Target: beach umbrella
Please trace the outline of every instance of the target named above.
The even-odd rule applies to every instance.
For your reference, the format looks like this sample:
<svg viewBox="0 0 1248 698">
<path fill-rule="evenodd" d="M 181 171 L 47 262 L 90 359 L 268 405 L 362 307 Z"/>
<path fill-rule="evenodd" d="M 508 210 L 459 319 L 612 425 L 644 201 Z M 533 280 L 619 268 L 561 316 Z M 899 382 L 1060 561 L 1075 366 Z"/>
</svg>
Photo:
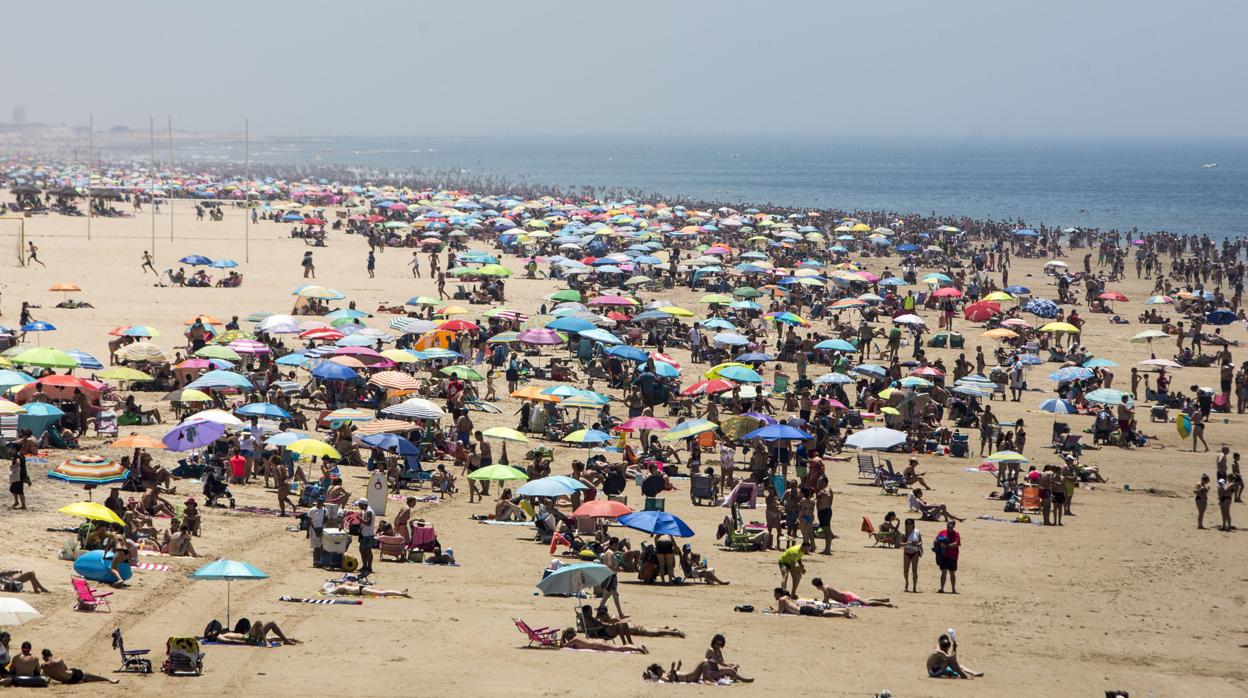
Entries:
<svg viewBox="0 0 1248 698">
<path fill-rule="evenodd" d="M 341 381 L 352 380 L 358 377 L 358 373 L 350 367 L 345 366 L 329 361 L 321 361 L 311 369 L 311 374 L 318 379 L 326 381 Z"/>
<path fill-rule="evenodd" d="M 308 436 L 299 432 L 291 431 L 280 431 L 268 437 L 264 442 L 266 446 L 280 447 L 284 448 L 302 439 L 307 439 Z"/>
<path fill-rule="evenodd" d="M 151 437 L 137 434 L 133 434 L 119 438 L 109 445 L 114 448 L 125 449 L 165 449 L 166 445 L 161 441 Z"/>
<path fill-rule="evenodd" d="M 151 380 L 152 376 L 144 372 L 128 367 L 114 367 L 104 370 L 97 374 L 99 378 L 120 381 L 136 381 Z"/>
<path fill-rule="evenodd" d="M 690 438 L 702 433 L 716 430 L 719 424 L 703 419 L 691 419 L 676 425 L 669 429 L 659 436 L 660 440 L 667 442 Z"/>
<path fill-rule="evenodd" d="M 98 370 L 104 367 L 100 361 L 90 354 L 76 349 L 66 350 L 66 354 L 75 359 L 78 363 L 78 367 L 89 370 Z"/>
<path fill-rule="evenodd" d="M 632 418 L 620 424 L 617 428 L 625 430 L 639 430 L 648 431 L 665 430 L 671 427 L 663 420 L 650 416 L 644 415 Z"/>
<path fill-rule="evenodd" d="M 926 325 L 926 321 L 918 315 L 912 314 L 904 314 L 893 318 L 893 323 L 896 324 L 907 325 L 924 326 Z"/>
<path fill-rule="evenodd" d="M 883 377 L 887 375 L 888 371 L 884 367 L 874 364 L 860 364 L 851 368 L 850 371 L 859 374 L 877 377 Z"/>
<path fill-rule="evenodd" d="M 556 345 L 563 344 L 565 340 L 554 330 L 542 328 L 531 328 L 521 332 L 518 337 L 519 342 L 532 345 Z"/>
<path fill-rule="evenodd" d="M 570 433 L 561 440 L 570 443 L 602 443 L 607 441 L 611 438 L 610 434 L 599 430 L 589 429 L 580 429 Z"/>
<path fill-rule="evenodd" d="M 393 390 L 398 390 L 409 391 L 416 390 L 419 386 L 419 382 L 412 376 L 406 373 L 399 371 L 382 371 L 372 375 L 369 379 L 369 383 Z M 393 350 L 401 352 L 403 350 Z"/>
<path fill-rule="evenodd" d="M 445 412 L 435 404 L 428 400 L 421 398 L 410 398 L 402 402 L 383 409 L 382 414 L 390 416 L 396 416 L 411 419 L 421 419 L 438 420 L 445 416 Z M 558 399 L 551 397 L 552 402 Z"/>
<path fill-rule="evenodd" d="M 206 420 L 180 424 L 167 432 L 162 441 L 169 450 L 180 452 L 203 447 L 213 443 L 225 433 L 226 427 L 219 423 Z"/>
<path fill-rule="evenodd" d="M 336 460 L 341 458 L 341 454 L 331 445 L 323 441 L 310 438 L 302 438 L 292 442 L 286 446 L 287 450 L 291 451 L 298 454 L 302 457 L 319 457 L 323 459 L 332 459 Z"/>
<path fill-rule="evenodd" d="M 724 379 L 734 381 L 740 383 L 761 383 L 763 380 L 762 376 L 756 371 L 750 368 L 741 366 L 728 366 L 718 371 L 718 377 Z"/>
<path fill-rule="evenodd" d="M 251 417 L 281 419 L 290 419 L 291 415 L 289 412 L 277 405 L 266 402 L 259 403 L 249 403 L 237 409 L 236 414 Z"/>
<path fill-rule="evenodd" d="M 1126 397 L 1128 405 L 1134 405 L 1134 399 L 1130 394 L 1119 390 L 1106 388 L 1102 388 L 1092 391 L 1086 394 L 1086 401 L 1112 405 L 1121 404 L 1123 397 Z"/>
<path fill-rule="evenodd" d="M 1145 360 L 1139 362 L 1140 365 L 1153 366 L 1164 368 L 1179 369 L 1184 367 L 1180 364 L 1170 359 L 1161 359 L 1154 358 Z"/>
<path fill-rule="evenodd" d="M 331 423 L 363 421 L 371 421 L 374 417 L 370 414 L 362 410 L 354 408 L 340 408 L 324 415 L 323 419 Z"/>
<path fill-rule="evenodd" d="M 251 390 L 253 386 L 251 382 L 246 376 L 226 370 L 212 370 L 200 376 L 186 387 L 197 389 L 210 388 L 236 388 L 242 390 Z"/>
<path fill-rule="evenodd" d="M 761 427 L 744 435 L 741 439 L 745 440 L 760 438 L 765 441 L 813 440 L 813 436 L 795 427 L 779 423 Z"/>
<path fill-rule="evenodd" d="M 411 455 L 419 455 L 421 452 L 420 448 L 405 437 L 392 433 L 368 434 L 361 438 L 361 442 L 369 446 L 402 456 Z"/>
<path fill-rule="evenodd" d="M 0 597 L 0 626 L 20 626 L 28 622 L 39 619 L 43 616 L 25 601 L 16 597 Z"/>
<path fill-rule="evenodd" d="M 1078 333 L 1080 332 L 1079 328 L 1072 324 L 1065 322 L 1049 322 L 1038 329 L 1042 332 L 1059 333 Z"/>
<path fill-rule="evenodd" d="M 730 346 L 743 346 L 749 344 L 749 339 L 741 334 L 730 332 L 724 332 L 713 335 L 711 339 L 715 343 Z"/>
<path fill-rule="evenodd" d="M 1114 291 L 1107 291 L 1098 295 L 1098 298 L 1102 300 L 1118 302 L 1127 302 L 1129 298 L 1120 292 Z"/>
<path fill-rule="evenodd" d="M 528 443 L 530 440 L 526 435 L 515 429 L 500 426 L 498 427 L 492 427 L 483 431 L 482 434 L 484 437 L 500 439 L 500 440 L 521 443 Z"/>
<path fill-rule="evenodd" d="M 982 336 L 998 340 L 1011 339 L 1016 338 L 1020 335 L 1014 331 L 1004 328 L 996 328 L 982 333 Z"/>
<path fill-rule="evenodd" d="M 1026 463 L 1030 460 L 1021 454 L 1014 451 L 997 451 L 984 458 L 985 462 L 1000 463 Z"/>
<path fill-rule="evenodd" d="M 735 361 L 749 363 L 766 362 L 775 360 L 775 357 L 769 354 L 761 352 L 749 352 L 739 355 L 734 358 Z"/>
<path fill-rule="evenodd" d="M 11 358 L 12 364 L 34 366 L 51 369 L 63 368 L 70 369 L 75 368 L 78 364 L 77 360 L 62 351 L 52 348 L 30 348 Z"/>
<path fill-rule="evenodd" d="M 816 385 L 833 384 L 850 384 L 855 382 L 853 378 L 845 374 L 837 373 L 827 373 L 818 377 L 813 381 Z"/>
<path fill-rule="evenodd" d="M 1103 358 L 1093 358 L 1085 361 L 1082 365 L 1085 368 L 1113 367 L 1118 365 L 1117 362 Z"/>
<path fill-rule="evenodd" d="M 1235 313 L 1229 310 L 1223 309 L 1216 310 L 1207 314 L 1205 319 L 1208 324 L 1217 325 L 1227 325 L 1235 321 L 1236 317 Z"/>
<path fill-rule="evenodd" d="M 1065 382 L 1089 379 L 1096 374 L 1090 369 L 1083 367 L 1066 367 L 1053 372 L 1049 375 L 1050 379 L 1059 382 Z"/>
<path fill-rule="evenodd" d="M 606 354 L 619 358 L 640 363 L 646 361 L 649 357 L 647 352 L 639 348 L 628 345 L 617 345 L 606 350 Z"/>
<path fill-rule="evenodd" d="M 153 327 L 145 325 L 133 325 L 116 328 L 108 333 L 117 336 L 121 336 L 151 338 L 161 336 L 161 332 Z"/>
<path fill-rule="evenodd" d="M 169 357 L 161 347 L 146 341 L 142 341 L 124 346 L 115 353 L 116 358 L 125 361 L 144 361 L 158 363 L 169 363 Z"/>
<path fill-rule="evenodd" d="M 618 522 L 627 527 L 654 535 L 670 535 L 674 537 L 694 537 L 694 532 L 684 521 L 669 513 L 662 511 L 643 511 L 624 515 L 617 518 Z"/>
<path fill-rule="evenodd" d="M 1174 303 L 1174 299 L 1166 295 L 1155 295 L 1147 298 L 1144 303 L 1148 305 L 1169 304 Z"/>
<path fill-rule="evenodd" d="M 230 598 L 231 594 L 230 585 L 233 580 L 254 580 L 265 579 L 269 576 L 249 563 L 224 559 L 220 559 L 201 567 L 194 572 L 191 577 L 198 580 L 227 580 L 227 619 L 226 628 L 231 626 Z"/>
<path fill-rule="evenodd" d="M 548 497 L 553 498 L 563 496 L 569 496 L 579 489 L 584 489 L 582 484 L 570 478 L 547 477 L 527 482 L 517 489 L 517 494 L 530 497 Z M 567 480 L 571 480 L 579 487 L 574 487 Z"/>
<path fill-rule="evenodd" d="M 1049 412 L 1055 414 L 1073 414 L 1078 412 L 1078 408 L 1072 403 L 1066 400 L 1057 398 L 1053 398 L 1042 402 L 1039 406 L 1040 411 Z"/>
<path fill-rule="evenodd" d="M 546 576 L 537 584 L 537 588 L 545 595 L 557 595 L 570 596 L 578 593 L 585 589 L 600 586 L 613 576 L 615 572 L 605 565 L 598 563 L 575 563 L 569 565 L 565 565 Z"/>
<path fill-rule="evenodd" d="M 623 344 L 623 340 L 606 330 L 600 329 L 592 329 L 578 332 L 581 338 L 613 345 Z"/>
<path fill-rule="evenodd" d="M 207 266 L 212 264 L 213 260 L 202 255 L 194 254 L 180 258 L 178 263 L 194 266 Z"/>
<path fill-rule="evenodd" d="M 196 402 L 211 402 L 213 397 L 199 390 L 189 389 L 179 389 L 172 391 L 161 398 L 162 401 L 191 403 Z"/>
<path fill-rule="evenodd" d="M 0 414 L 13 415 L 25 414 L 26 411 L 24 407 L 6 399 L 0 399 Z"/>
<path fill-rule="evenodd" d="M 580 292 L 575 290 L 566 289 L 557 291 L 546 296 L 546 300 L 553 301 L 581 302 L 582 296 Z"/>
<path fill-rule="evenodd" d="M 707 379 L 695 382 L 680 392 L 682 396 L 691 396 L 705 394 L 712 394 L 732 390 L 733 384 L 721 379 Z"/>
<path fill-rule="evenodd" d="M 57 328 L 53 325 L 45 321 L 37 321 L 39 320 L 22 325 L 20 329 L 24 332 L 36 332 L 55 331 Z"/>
<path fill-rule="evenodd" d="M 467 475 L 468 479 L 479 480 L 505 481 L 514 480 L 528 480 L 528 475 L 522 471 L 510 466 L 499 463 L 478 469 Z"/>
<path fill-rule="evenodd" d="M 475 381 L 480 381 L 485 379 L 478 371 L 468 366 L 460 365 L 453 365 L 442 368 L 439 372 L 444 375 L 453 376 L 464 380 Z"/>
<path fill-rule="evenodd" d="M 80 518 L 104 522 L 121 526 L 125 525 L 123 520 L 114 512 L 103 504 L 92 502 L 77 502 L 57 509 L 58 513 Z"/>
<path fill-rule="evenodd" d="M 1149 329 L 1139 333 L 1133 336 L 1130 341 L 1134 343 L 1146 342 L 1150 343 L 1154 339 L 1166 338 L 1170 336 L 1165 332 L 1158 330 L 1153 330 Z"/>
<path fill-rule="evenodd" d="M 609 518 L 614 518 L 628 514 L 633 513 L 632 509 L 623 503 L 604 498 L 584 502 L 573 512 L 572 517 Z"/>
<path fill-rule="evenodd" d="M 886 450 L 895 446 L 905 443 L 907 437 L 904 432 L 887 428 L 873 427 L 852 434 L 845 440 L 845 445 L 854 448 L 865 450 Z"/>
<path fill-rule="evenodd" d="M 848 341 L 841 339 L 828 339 L 820 342 L 814 345 L 813 349 L 820 350 L 838 351 L 849 352 L 857 352 L 857 347 Z"/>
<path fill-rule="evenodd" d="M 48 471 L 48 477 L 66 482 L 88 485 L 103 485 L 126 481 L 130 471 L 119 463 L 105 457 L 85 455 L 68 459 Z"/>
<path fill-rule="evenodd" d="M 574 316 L 568 316 L 566 317 L 560 317 L 546 324 L 547 329 L 578 333 L 597 328 L 594 324 L 583 318 Z"/>
<path fill-rule="evenodd" d="M 1029 301 L 1023 305 L 1023 310 L 1043 318 L 1052 318 L 1056 317 L 1059 311 L 1057 304 L 1050 300 L 1038 298 Z"/>
<path fill-rule="evenodd" d="M 998 302 L 989 300 L 985 300 L 967 305 L 963 310 L 964 316 L 967 320 L 974 322 L 981 322 L 985 321 L 1001 312 L 1000 304 Z M 940 289 L 943 291 L 947 289 Z"/>
<path fill-rule="evenodd" d="M 6 393 L 11 387 L 35 382 L 35 378 L 23 372 L 9 369 L 0 369 L 0 394 Z"/>
</svg>

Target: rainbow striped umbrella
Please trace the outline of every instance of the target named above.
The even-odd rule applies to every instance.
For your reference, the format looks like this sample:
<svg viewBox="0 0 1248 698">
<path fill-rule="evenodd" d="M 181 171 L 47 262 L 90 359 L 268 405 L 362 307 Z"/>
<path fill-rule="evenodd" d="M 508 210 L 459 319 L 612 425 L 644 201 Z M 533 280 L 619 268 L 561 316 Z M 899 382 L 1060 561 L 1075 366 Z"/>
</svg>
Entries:
<svg viewBox="0 0 1248 698">
<path fill-rule="evenodd" d="M 101 485 L 125 481 L 130 471 L 117 462 L 102 456 L 81 455 L 67 460 L 48 471 L 48 477 L 68 482 L 80 484 Z"/>
</svg>

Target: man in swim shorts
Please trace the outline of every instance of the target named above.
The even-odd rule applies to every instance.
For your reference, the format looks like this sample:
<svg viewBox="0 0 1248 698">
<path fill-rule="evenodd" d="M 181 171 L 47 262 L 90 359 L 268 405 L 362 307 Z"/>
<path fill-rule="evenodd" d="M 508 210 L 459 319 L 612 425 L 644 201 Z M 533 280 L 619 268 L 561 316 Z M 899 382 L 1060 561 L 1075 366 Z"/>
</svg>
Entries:
<svg viewBox="0 0 1248 698">
<path fill-rule="evenodd" d="M 40 666 L 42 673 L 53 680 L 66 684 L 74 684 L 96 682 L 108 682 L 114 684 L 120 683 L 113 679 L 88 673 L 78 668 L 69 668 L 63 660 L 55 657 L 50 649 L 42 649 L 41 654 L 43 661 Z"/>
</svg>

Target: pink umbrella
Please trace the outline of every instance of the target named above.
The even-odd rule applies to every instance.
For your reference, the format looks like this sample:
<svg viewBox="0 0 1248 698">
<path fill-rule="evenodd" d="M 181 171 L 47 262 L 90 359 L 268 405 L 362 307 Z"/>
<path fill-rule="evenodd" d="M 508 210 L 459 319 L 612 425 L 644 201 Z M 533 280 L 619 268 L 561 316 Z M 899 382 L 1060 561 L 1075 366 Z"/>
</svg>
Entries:
<svg viewBox="0 0 1248 698">
<path fill-rule="evenodd" d="M 518 337 L 518 341 L 528 344 L 537 345 L 558 345 L 564 343 L 564 339 L 559 334 L 553 330 L 542 328 L 533 328 L 521 332 Z"/>
<path fill-rule="evenodd" d="M 1011 318 L 1001 322 L 1002 326 L 1017 327 L 1030 328 L 1031 326 L 1028 322 L 1020 318 Z"/>
<path fill-rule="evenodd" d="M 342 355 L 365 356 L 379 358 L 385 358 L 378 352 L 368 347 L 356 346 L 348 346 L 335 348 L 332 355 Z"/>
<path fill-rule="evenodd" d="M 681 364 L 672 357 L 668 355 L 656 352 L 651 352 L 651 357 L 656 361 L 668 364 L 678 369 L 682 368 Z"/>
<path fill-rule="evenodd" d="M 198 358 L 188 359 L 179 364 L 174 368 L 181 369 L 203 369 L 212 368 L 212 363 L 206 359 Z"/>
<path fill-rule="evenodd" d="M 240 339 L 229 343 L 227 346 L 236 352 L 242 354 L 268 354 L 272 351 L 268 346 L 260 342 L 253 340 Z"/>
<path fill-rule="evenodd" d="M 603 305 L 626 306 L 632 306 L 636 303 L 630 299 L 615 295 L 604 295 L 595 297 L 589 301 L 588 305 Z"/>
<path fill-rule="evenodd" d="M 935 297 L 960 297 L 964 294 L 959 290 L 952 287 L 946 287 L 939 289 L 932 294 Z"/>
<path fill-rule="evenodd" d="M 628 420 L 619 425 L 617 428 L 628 430 L 664 430 L 670 428 L 668 424 L 662 420 L 648 416 L 640 416 Z"/>
</svg>

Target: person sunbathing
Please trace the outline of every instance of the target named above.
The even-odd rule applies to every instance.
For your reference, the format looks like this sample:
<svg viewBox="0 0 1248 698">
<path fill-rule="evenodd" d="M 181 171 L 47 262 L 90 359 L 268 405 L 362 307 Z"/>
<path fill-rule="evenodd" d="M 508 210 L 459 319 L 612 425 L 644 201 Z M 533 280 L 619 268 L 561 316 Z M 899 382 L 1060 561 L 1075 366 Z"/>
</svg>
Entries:
<svg viewBox="0 0 1248 698">
<path fill-rule="evenodd" d="M 720 633 L 712 637 L 711 645 L 705 655 L 705 660 L 700 664 L 703 668 L 703 680 L 715 683 L 725 678 L 750 684 L 754 679 L 742 676 L 739 672 L 740 668 L 738 664 L 726 662 L 723 653 L 723 649 L 726 644 L 726 637 Z"/>
<path fill-rule="evenodd" d="M 119 683 L 119 681 L 103 676 L 91 674 L 77 668 L 71 668 L 67 666 L 63 659 L 56 658 L 50 649 L 43 649 L 41 653 L 43 661 L 40 666 L 43 675 L 63 684 L 73 684 L 97 682 L 107 682 L 113 684 Z"/>
<path fill-rule="evenodd" d="M 793 595 L 781 587 L 777 587 L 772 592 L 777 602 L 776 613 L 781 614 L 820 617 L 839 617 L 850 618 L 854 617 L 848 608 L 825 608 L 809 603 L 799 603 Z"/>
<path fill-rule="evenodd" d="M 957 642 L 948 634 L 942 634 L 938 640 L 938 648 L 929 655 L 926 665 L 929 678 L 952 678 L 969 679 L 973 677 L 981 677 L 985 674 L 961 665 L 957 657 Z"/>
<path fill-rule="evenodd" d="M 501 521 L 523 521 L 528 518 L 523 509 L 522 509 L 511 501 L 512 493 L 511 489 L 504 489 L 496 502 L 495 509 L 495 519 Z"/>
<path fill-rule="evenodd" d="M 714 568 L 709 568 L 700 555 L 692 552 L 691 544 L 683 544 L 679 562 L 686 579 L 700 580 L 709 584 L 724 585 L 730 584 L 717 576 Z"/>
<path fill-rule="evenodd" d="M 685 637 L 685 633 L 677 629 L 665 626 L 653 628 L 644 627 L 619 619 L 610 616 L 605 606 L 600 606 L 595 613 L 591 609 L 590 604 L 582 605 L 580 612 L 586 627 L 592 631 L 598 631 L 610 638 L 621 638 L 625 643 L 632 644 L 634 635 L 653 637 Z"/>
<path fill-rule="evenodd" d="M 946 521 L 952 520 L 960 522 L 966 520 L 951 514 L 943 504 L 937 505 L 928 503 L 922 499 L 923 490 L 917 487 L 911 495 L 909 499 L 909 506 L 911 510 L 920 512 L 925 519 L 933 520 L 942 519 Z"/>
<path fill-rule="evenodd" d="M 658 663 L 650 664 L 643 674 L 643 680 L 657 683 L 661 682 L 674 683 L 703 683 L 706 663 L 701 661 L 692 672 L 681 674 L 682 662 L 678 662 L 670 664 L 670 668 L 666 673 Z"/>
<path fill-rule="evenodd" d="M 906 485 L 913 485 L 917 483 L 923 488 L 931 490 L 930 486 L 926 483 L 923 477 L 927 472 L 917 473 L 917 467 L 918 463 L 917 459 L 911 458 L 907 466 L 903 471 L 901 475 Z"/>
<path fill-rule="evenodd" d="M 205 633 L 205 639 L 212 642 L 231 644 L 250 645 L 264 647 L 268 645 L 270 632 L 284 645 L 294 645 L 301 644 L 300 640 L 287 637 L 275 622 L 256 622 L 251 624 L 246 633 L 222 631 L 219 627 L 211 627 Z"/>
<path fill-rule="evenodd" d="M 847 591 L 839 591 L 829 586 L 825 586 L 821 578 L 817 577 L 812 580 L 812 585 L 823 593 L 823 599 L 824 603 L 855 604 L 863 606 L 880 606 L 893 607 L 888 597 L 870 598 L 865 599 Z"/>
<path fill-rule="evenodd" d="M 24 572 L 19 569 L 9 569 L 7 570 L 0 570 L 0 590 L 12 593 L 20 592 L 26 582 L 30 582 L 33 593 L 49 593 L 48 589 L 40 583 L 36 575 L 33 571 L 28 571 Z"/>
<path fill-rule="evenodd" d="M 328 595 L 361 596 L 376 597 L 395 597 L 412 598 L 406 589 L 401 591 L 382 589 L 374 585 L 369 585 L 350 582 L 331 582 L 326 583 L 322 588 L 322 592 Z"/>
<path fill-rule="evenodd" d="M 617 645 L 610 642 L 591 640 L 578 637 L 574 628 L 565 628 L 560 637 L 558 645 L 562 648 L 607 652 L 615 652 L 649 654 L 648 650 L 644 645 L 638 646 L 629 644 Z"/>
</svg>

